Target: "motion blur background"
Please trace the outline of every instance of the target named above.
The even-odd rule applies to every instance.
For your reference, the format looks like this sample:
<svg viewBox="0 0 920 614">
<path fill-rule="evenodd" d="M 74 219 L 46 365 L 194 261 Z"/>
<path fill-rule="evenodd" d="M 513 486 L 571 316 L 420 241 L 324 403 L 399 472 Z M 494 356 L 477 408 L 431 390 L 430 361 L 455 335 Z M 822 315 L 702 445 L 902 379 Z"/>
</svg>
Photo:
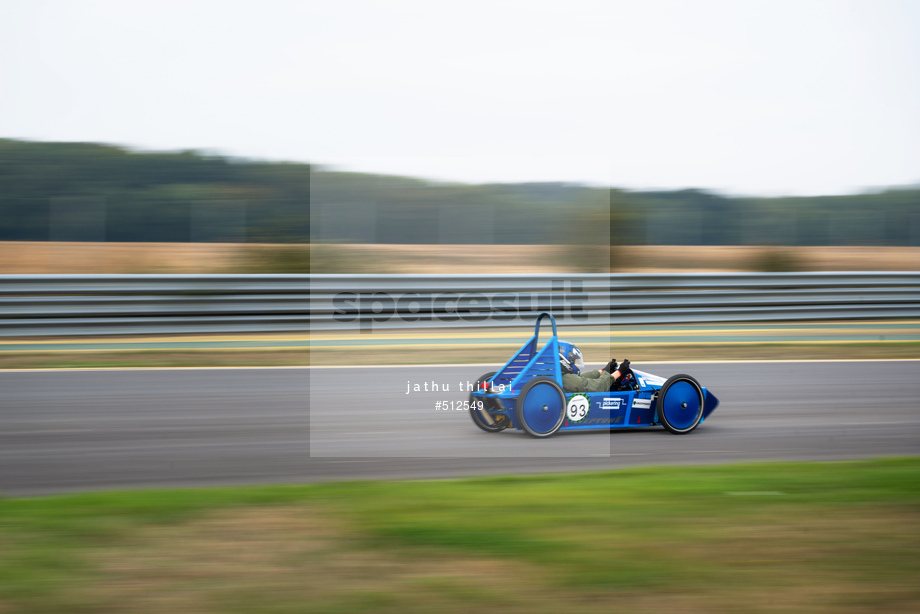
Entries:
<svg viewBox="0 0 920 614">
<path fill-rule="evenodd" d="M 772 286 L 739 299 L 753 312 L 769 294 L 796 307 L 799 294 L 859 309 L 884 295 L 898 316 L 806 321 L 565 326 L 560 335 L 581 345 L 593 367 L 624 356 L 655 374 L 692 373 L 722 399 L 722 407 L 692 435 L 674 438 L 659 428 L 532 441 L 516 433 L 481 434 L 464 413 L 434 410 L 467 395 L 409 393 L 412 384 L 462 384 L 503 363 L 531 334 L 522 327 L 308 331 L 307 278 L 258 299 L 297 322 L 278 332 L 196 328 L 223 308 L 246 320 L 258 287 L 246 274 L 326 274 L 330 292 L 376 290 L 381 274 L 543 274 L 577 282 L 592 273 L 920 272 L 920 3 L 907 0 L 422 1 L 0 0 L 0 612 L 13 611 L 581 611 L 919 611 L 920 467 L 915 459 L 852 460 L 920 453 L 920 322 L 915 275 L 889 275 L 869 294 L 861 276 L 838 293 L 770 277 Z M 236 274 L 241 295 L 209 294 L 200 276 L 159 294 L 145 286 L 155 274 Z M 85 331 L 120 310 L 141 327 L 165 315 L 192 327 L 167 335 Z M 522 473 L 635 469 L 528 479 Z M 832 464 L 720 465 L 753 461 L 842 461 Z M 342 288 L 342 274 L 365 274 L 365 287 Z M 123 274 L 129 277 L 70 283 L 87 274 Z M 506 477 L 456 482 L 444 479 L 482 474 Z M 707 286 L 704 299 L 735 294 Z M 696 302 L 694 287 L 674 293 Z M 345 484 L 289 484 L 374 479 Z"/>
<path fill-rule="evenodd" d="M 920 134 L 916 2 L 671 2 L 477 3 L 273 2 L 266 6 L 220 2 L 5 2 L 0 5 L 0 182 L 0 273 L 125 272 L 367 272 L 604 271 L 601 249 L 609 241 L 613 269 L 845 270 L 916 269 L 920 234 Z"/>
<path fill-rule="evenodd" d="M 420 179 L 324 170 L 307 164 L 242 160 L 198 153 L 141 153 L 109 145 L 0 141 L 0 169 L 4 188 L 0 192 L 0 273 L 354 273 L 571 271 L 582 272 L 656 270 L 913 270 L 920 245 L 920 188 L 906 186 L 856 194 L 802 197 L 740 197 L 699 189 L 642 192 L 557 182 L 485 184 L 436 183 Z"/>
</svg>

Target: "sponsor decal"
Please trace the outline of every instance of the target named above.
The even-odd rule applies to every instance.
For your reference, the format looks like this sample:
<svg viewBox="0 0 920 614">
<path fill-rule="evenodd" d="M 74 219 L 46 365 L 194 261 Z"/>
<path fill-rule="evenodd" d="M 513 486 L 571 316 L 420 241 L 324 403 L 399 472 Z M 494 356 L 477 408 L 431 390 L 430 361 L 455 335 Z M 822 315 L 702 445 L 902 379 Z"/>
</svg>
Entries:
<svg viewBox="0 0 920 614">
<path fill-rule="evenodd" d="M 632 406 L 633 408 L 646 409 L 651 407 L 651 399 L 634 399 Z"/>
<path fill-rule="evenodd" d="M 585 425 L 601 425 L 622 424 L 623 420 L 623 415 L 609 419 L 605 418 L 598 418 L 585 420 L 582 424 Z"/>
<path fill-rule="evenodd" d="M 608 410 L 619 410 L 621 406 L 622 398 L 616 398 L 606 397 L 602 399 L 601 409 Z"/>
<path fill-rule="evenodd" d="M 572 396 L 568 401 L 566 408 L 566 416 L 570 422 L 578 422 L 584 419 L 589 414 L 590 403 L 586 395 L 578 394 Z"/>
</svg>

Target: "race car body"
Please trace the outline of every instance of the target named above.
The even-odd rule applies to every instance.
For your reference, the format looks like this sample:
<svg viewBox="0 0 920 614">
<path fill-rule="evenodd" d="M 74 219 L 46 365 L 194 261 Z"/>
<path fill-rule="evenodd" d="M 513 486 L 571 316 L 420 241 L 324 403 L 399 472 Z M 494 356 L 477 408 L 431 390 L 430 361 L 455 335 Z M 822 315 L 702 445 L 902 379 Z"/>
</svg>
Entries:
<svg viewBox="0 0 920 614">
<path fill-rule="evenodd" d="M 512 427 L 539 438 L 551 436 L 559 431 L 568 431 L 661 426 L 676 434 L 688 433 L 705 420 L 718 406 L 719 400 L 691 376 L 683 374 L 675 375 L 667 379 L 638 370 L 633 370 L 619 382 L 615 389 L 601 392 L 566 392 L 563 388 L 555 320 L 549 313 L 543 313 L 537 318 L 534 335 L 499 371 L 488 373 L 479 378 L 476 389 L 470 395 L 470 411 L 474 424 L 488 432 L 496 432 Z M 538 349 L 539 324 L 545 316 L 552 323 L 553 335 L 542 349 Z"/>
</svg>

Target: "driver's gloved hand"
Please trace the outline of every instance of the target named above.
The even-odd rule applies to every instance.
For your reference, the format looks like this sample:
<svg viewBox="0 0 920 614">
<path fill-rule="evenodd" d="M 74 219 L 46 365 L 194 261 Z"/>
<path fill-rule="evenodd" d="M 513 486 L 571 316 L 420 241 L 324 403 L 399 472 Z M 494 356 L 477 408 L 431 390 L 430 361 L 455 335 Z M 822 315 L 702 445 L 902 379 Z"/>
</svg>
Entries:
<svg viewBox="0 0 920 614">
<path fill-rule="evenodd" d="M 617 363 L 616 359 L 611 359 L 611 360 L 603 369 L 603 371 L 605 371 L 609 373 L 613 373 L 617 368 Z"/>
<path fill-rule="evenodd" d="M 619 366 L 618 368 L 622 376 L 627 373 L 631 372 L 630 363 L 629 359 L 625 359 Z"/>
</svg>

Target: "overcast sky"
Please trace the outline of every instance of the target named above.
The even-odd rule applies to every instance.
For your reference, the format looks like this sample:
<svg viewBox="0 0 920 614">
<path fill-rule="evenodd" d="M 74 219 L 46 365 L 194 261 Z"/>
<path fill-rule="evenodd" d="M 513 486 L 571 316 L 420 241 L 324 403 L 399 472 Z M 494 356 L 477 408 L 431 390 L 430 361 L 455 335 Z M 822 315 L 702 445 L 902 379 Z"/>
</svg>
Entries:
<svg viewBox="0 0 920 614">
<path fill-rule="evenodd" d="M 631 1 L 480 2 L 410 1 L 82 1 L 0 0 L 0 137 L 114 143 L 147 150 L 204 149 L 235 156 L 311 162 L 345 168 L 462 181 L 578 181 L 629 188 L 705 188 L 732 194 L 837 194 L 920 181 L 920 0 Z"/>
</svg>

